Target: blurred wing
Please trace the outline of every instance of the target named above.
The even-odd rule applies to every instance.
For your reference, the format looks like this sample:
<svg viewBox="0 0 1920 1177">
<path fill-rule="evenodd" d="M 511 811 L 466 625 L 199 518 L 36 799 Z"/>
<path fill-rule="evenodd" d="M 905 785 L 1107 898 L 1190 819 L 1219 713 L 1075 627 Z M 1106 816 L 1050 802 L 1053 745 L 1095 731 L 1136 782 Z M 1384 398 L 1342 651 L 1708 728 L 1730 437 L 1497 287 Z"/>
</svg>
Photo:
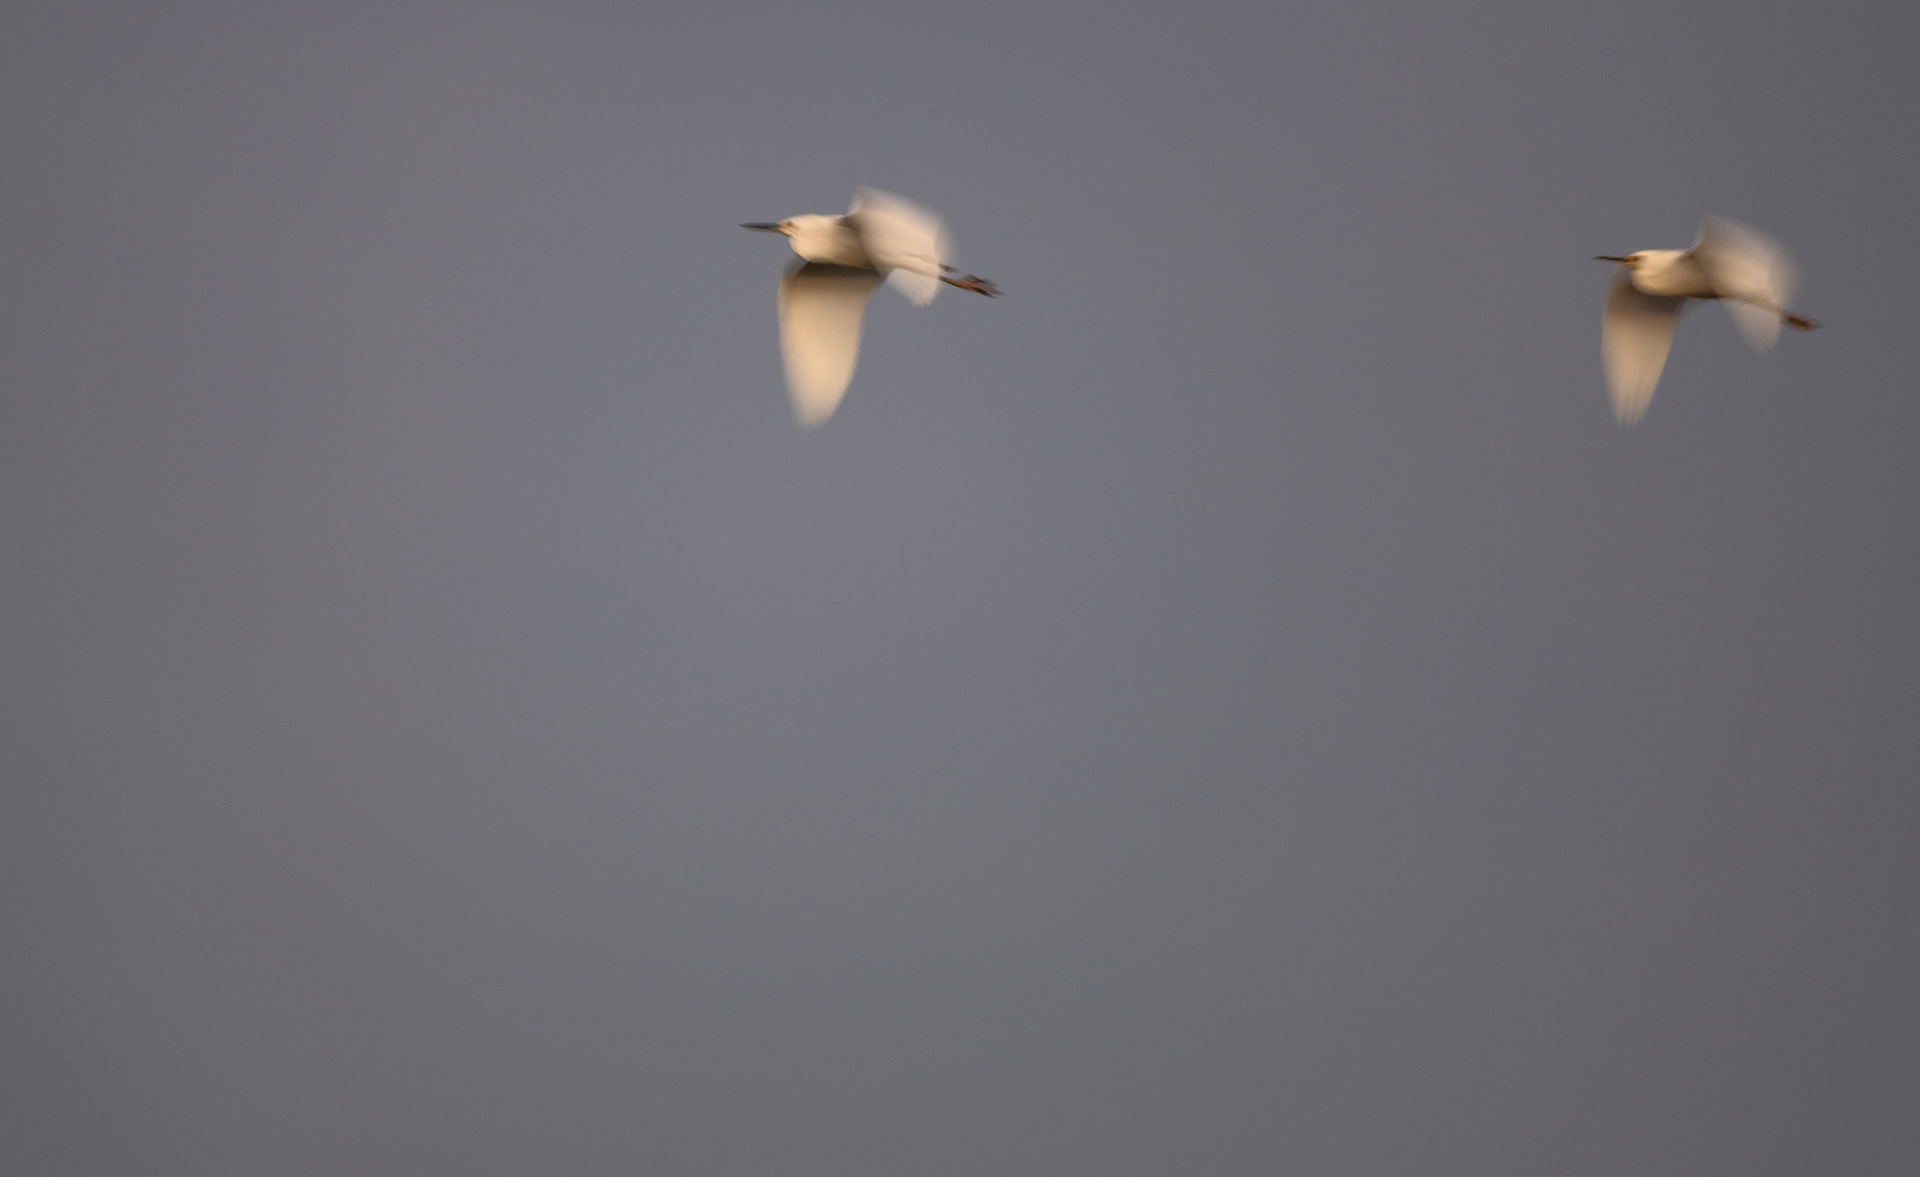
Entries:
<svg viewBox="0 0 1920 1177">
<path fill-rule="evenodd" d="M 1767 351 L 1778 338 L 1782 314 L 1791 296 L 1795 278 L 1793 264 L 1788 254 L 1773 240 L 1745 226 L 1714 216 L 1706 217 L 1693 252 L 1737 326 L 1756 352 Z"/>
<path fill-rule="evenodd" d="M 876 269 L 887 275 L 888 282 L 917 307 L 927 305 L 939 291 L 941 274 L 949 258 L 949 244 L 942 219 L 935 213 L 901 197 L 864 187 L 858 189 L 848 215 Z"/>
<path fill-rule="evenodd" d="M 815 426 L 834 414 L 856 368 L 864 307 L 881 280 L 875 271 L 820 263 L 808 263 L 788 270 L 780 283 L 778 301 L 782 355 L 793 411 L 801 427 Z"/>
<path fill-rule="evenodd" d="M 1632 285 L 1627 267 L 1617 266 L 1606 296 L 1602 328 L 1603 361 L 1616 418 L 1625 426 L 1636 422 L 1646 413 L 1670 348 L 1684 298 L 1643 294 Z"/>
</svg>

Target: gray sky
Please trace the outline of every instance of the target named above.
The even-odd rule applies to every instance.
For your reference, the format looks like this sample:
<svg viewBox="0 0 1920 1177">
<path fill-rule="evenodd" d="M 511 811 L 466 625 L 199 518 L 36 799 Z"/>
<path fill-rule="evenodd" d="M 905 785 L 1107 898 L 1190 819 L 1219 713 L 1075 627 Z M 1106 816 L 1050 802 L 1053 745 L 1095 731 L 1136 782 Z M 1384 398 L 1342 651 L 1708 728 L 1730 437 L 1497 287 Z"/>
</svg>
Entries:
<svg viewBox="0 0 1920 1177">
<path fill-rule="evenodd" d="M 0 287 L 1 934 L 0 1169 L 33 1174 L 1345 1175 L 1892 1174 L 1920 1168 L 1920 613 L 1913 512 L 1920 490 L 1917 16 L 1895 3 L 1528 5 L 570 4 L 19 4 L 0 39 L 0 145 L 9 164 Z M 837 418 L 802 435 L 785 409 L 772 311 L 784 245 L 735 224 L 840 209 L 863 182 L 942 210 L 967 267 L 1008 298 L 874 299 L 861 369 Z M 1614 426 L 1598 366 L 1599 254 L 1687 244 L 1705 211 L 1757 225 L 1798 256 L 1803 310 L 1829 325 L 1756 360 L 1717 308 L 1689 315 L 1646 422 Z"/>
</svg>

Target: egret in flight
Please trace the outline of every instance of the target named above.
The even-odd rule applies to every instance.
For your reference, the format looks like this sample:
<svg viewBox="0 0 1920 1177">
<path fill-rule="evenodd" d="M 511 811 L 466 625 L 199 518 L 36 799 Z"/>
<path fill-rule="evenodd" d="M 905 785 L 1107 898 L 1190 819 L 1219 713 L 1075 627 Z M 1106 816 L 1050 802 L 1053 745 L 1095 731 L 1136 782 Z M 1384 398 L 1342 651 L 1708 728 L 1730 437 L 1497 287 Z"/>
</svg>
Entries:
<svg viewBox="0 0 1920 1177">
<path fill-rule="evenodd" d="M 802 428 L 817 425 L 833 415 L 856 369 L 863 312 L 870 296 L 884 280 L 916 306 L 929 304 L 943 283 L 992 297 L 1001 293 L 991 282 L 958 272 L 948 264 L 950 243 L 939 214 L 894 195 L 862 186 L 845 216 L 807 214 L 772 223 L 747 223 L 741 227 L 785 235 L 801 262 L 790 266 L 780 282 L 777 301 L 783 361 L 793 410 Z"/>
<path fill-rule="evenodd" d="M 1812 330 L 1819 325 L 1785 309 L 1795 280 L 1792 262 L 1780 245 L 1756 231 L 1720 217 L 1707 216 L 1695 243 L 1689 249 L 1643 250 L 1627 255 L 1595 258 L 1618 264 L 1606 295 L 1602 329 L 1603 359 L 1616 418 L 1623 424 L 1632 425 L 1645 414 L 1669 352 L 1678 319 L 1688 299 L 1720 299 L 1756 353 L 1771 349 L 1783 323 L 1800 330 Z"/>
</svg>

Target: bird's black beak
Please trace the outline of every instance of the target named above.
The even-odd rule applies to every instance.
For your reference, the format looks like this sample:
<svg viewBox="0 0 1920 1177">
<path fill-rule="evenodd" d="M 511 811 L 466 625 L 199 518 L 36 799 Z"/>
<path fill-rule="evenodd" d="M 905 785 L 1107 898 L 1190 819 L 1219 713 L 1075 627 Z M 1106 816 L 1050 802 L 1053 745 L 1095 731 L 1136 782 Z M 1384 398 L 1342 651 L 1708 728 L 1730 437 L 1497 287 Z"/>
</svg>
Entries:
<svg viewBox="0 0 1920 1177">
<path fill-rule="evenodd" d="M 740 227 L 746 228 L 752 230 L 771 232 L 781 232 L 781 227 L 779 223 L 742 223 Z"/>
<path fill-rule="evenodd" d="M 1596 256 L 1591 260 L 1600 260 L 1623 264 L 1627 262 L 1629 258 L 1616 256 L 1603 256 Z"/>
</svg>

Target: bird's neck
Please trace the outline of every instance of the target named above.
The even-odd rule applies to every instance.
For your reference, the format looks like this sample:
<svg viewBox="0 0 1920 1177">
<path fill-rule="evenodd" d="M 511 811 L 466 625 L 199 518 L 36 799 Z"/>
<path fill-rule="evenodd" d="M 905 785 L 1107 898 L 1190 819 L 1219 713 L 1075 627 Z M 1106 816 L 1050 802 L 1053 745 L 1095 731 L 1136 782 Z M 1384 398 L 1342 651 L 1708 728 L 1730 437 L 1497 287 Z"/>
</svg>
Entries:
<svg viewBox="0 0 1920 1177">
<path fill-rule="evenodd" d="M 1644 250 L 1639 253 L 1640 262 L 1632 270 L 1633 285 L 1644 293 L 1667 296 L 1713 297 L 1712 285 L 1686 250 Z"/>
<path fill-rule="evenodd" d="M 808 261 L 871 269 L 872 263 L 857 233 L 845 218 L 820 215 L 809 215 L 792 218 L 793 229 L 790 235 L 790 244 L 795 254 Z"/>
</svg>

